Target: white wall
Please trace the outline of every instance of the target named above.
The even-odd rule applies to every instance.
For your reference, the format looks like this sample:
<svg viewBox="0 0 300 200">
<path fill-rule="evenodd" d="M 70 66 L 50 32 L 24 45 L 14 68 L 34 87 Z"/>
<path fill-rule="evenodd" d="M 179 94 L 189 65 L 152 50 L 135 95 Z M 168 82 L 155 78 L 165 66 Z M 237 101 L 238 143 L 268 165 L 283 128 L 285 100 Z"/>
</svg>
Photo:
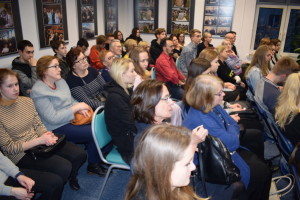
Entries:
<svg viewBox="0 0 300 200">
<path fill-rule="evenodd" d="M 244 60 L 249 55 L 250 47 L 255 11 L 256 0 L 236 0 L 232 30 L 237 31 L 237 39 L 236 44 L 240 57 Z M 35 59 L 45 55 L 52 55 L 53 51 L 50 47 L 41 49 L 39 45 L 38 25 L 36 15 L 35 0 L 23 0 L 19 2 L 21 21 L 22 26 L 23 38 L 31 41 L 35 48 Z M 134 24 L 133 20 L 134 16 L 134 8 L 133 4 L 134 0 L 119 0 L 118 10 L 119 16 L 118 15 L 119 28 L 123 33 L 124 37 L 126 37 L 130 34 Z M 76 44 L 79 37 L 78 29 L 77 0 L 66 0 L 67 10 L 68 30 L 69 40 L 68 49 L 69 49 Z M 200 29 L 202 32 L 204 8 L 204 0 L 195 0 L 194 28 Z M 159 0 L 159 15 L 158 26 L 166 28 L 167 26 L 167 6 L 168 0 Z M 98 35 L 104 34 L 104 15 L 103 0 L 97 0 Z M 0 58 L 1 67 L 11 67 L 11 63 L 13 59 L 17 54 L 6 56 Z M 153 34 L 142 34 L 141 37 L 148 42 L 155 38 Z M 214 38 L 212 44 L 215 46 L 219 45 L 223 39 Z M 89 40 L 90 47 L 94 44 L 96 40 Z M 187 43 L 191 41 L 187 35 L 186 39 Z"/>
</svg>

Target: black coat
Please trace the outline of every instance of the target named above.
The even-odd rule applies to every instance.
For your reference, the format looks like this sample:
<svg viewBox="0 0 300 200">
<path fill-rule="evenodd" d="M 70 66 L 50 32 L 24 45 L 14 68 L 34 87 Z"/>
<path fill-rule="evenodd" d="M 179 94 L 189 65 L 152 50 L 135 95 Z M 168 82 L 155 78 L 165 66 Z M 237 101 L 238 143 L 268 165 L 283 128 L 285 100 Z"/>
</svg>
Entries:
<svg viewBox="0 0 300 200">
<path fill-rule="evenodd" d="M 129 163 L 132 157 L 133 153 L 133 147 L 134 137 L 136 132 L 136 128 L 131 114 L 132 108 L 130 100 L 131 100 L 132 89 L 129 89 L 129 96 L 123 88 L 114 81 L 112 81 L 107 84 L 105 89 L 109 92 L 106 100 L 104 112 L 105 112 L 105 120 L 108 132 L 109 132 L 112 138 L 114 145 L 116 145 L 118 150 L 125 162 Z"/>
</svg>

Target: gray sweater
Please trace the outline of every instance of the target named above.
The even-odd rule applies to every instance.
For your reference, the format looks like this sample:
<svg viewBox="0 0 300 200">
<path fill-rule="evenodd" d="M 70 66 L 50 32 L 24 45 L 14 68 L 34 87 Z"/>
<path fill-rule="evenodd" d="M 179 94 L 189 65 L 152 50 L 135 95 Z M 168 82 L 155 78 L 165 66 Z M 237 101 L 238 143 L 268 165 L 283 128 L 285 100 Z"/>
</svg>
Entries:
<svg viewBox="0 0 300 200">
<path fill-rule="evenodd" d="M 12 187 L 4 185 L 4 183 L 7 179 L 10 176 L 14 178 L 19 172 L 19 170 L 17 166 L 13 164 L 11 160 L 10 160 L 6 157 L 0 152 L 0 184 L 1 182 L 0 189 L 0 195 L 8 196 L 12 195 L 11 194 Z"/>
<path fill-rule="evenodd" d="M 49 87 L 43 82 L 39 80 L 35 83 L 33 87 L 30 95 L 34 102 L 37 111 L 43 123 L 49 131 L 53 130 L 69 123 L 74 119 L 74 114 L 70 107 L 78 103 L 72 96 L 69 88 L 65 80 L 61 78 L 61 80 L 55 82 L 56 84 L 56 89 L 54 90 Z"/>
</svg>

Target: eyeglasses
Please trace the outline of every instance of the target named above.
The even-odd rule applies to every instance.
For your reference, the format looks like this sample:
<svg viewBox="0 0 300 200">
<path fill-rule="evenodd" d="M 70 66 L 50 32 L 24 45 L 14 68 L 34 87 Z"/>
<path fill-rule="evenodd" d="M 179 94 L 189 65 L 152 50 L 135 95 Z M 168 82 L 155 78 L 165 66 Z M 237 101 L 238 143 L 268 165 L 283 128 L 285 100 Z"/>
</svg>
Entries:
<svg viewBox="0 0 300 200">
<path fill-rule="evenodd" d="M 223 88 L 221 91 L 214 95 L 221 97 L 223 95 L 224 91 Z"/>
<path fill-rule="evenodd" d="M 109 60 L 111 60 L 115 58 L 115 56 L 111 56 L 106 58 Z"/>
<path fill-rule="evenodd" d="M 84 63 L 87 59 L 87 57 L 84 57 L 80 59 L 77 61 L 74 62 L 76 63 Z"/>
<path fill-rule="evenodd" d="M 167 95 L 169 96 L 163 97 L 162 96 L 161 100 L 170 101 L 172 101 L 171 96 L 172 95 Z"/>
<path fill-rule="evenodd" d="M 54 68 L 59 69 L 60 67 L 60 65 L 52 65 L 54 66 L 49 66 L 46 68 Z"/>
</svg>

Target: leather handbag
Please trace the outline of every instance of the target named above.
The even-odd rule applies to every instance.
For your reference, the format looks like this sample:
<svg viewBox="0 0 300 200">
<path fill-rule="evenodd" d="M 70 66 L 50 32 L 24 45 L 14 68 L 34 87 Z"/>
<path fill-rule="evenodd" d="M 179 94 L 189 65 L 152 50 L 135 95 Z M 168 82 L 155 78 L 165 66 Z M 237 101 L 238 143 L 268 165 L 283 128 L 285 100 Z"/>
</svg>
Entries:
<svg viewBox="0 0 300 200">
<path fill-rule="evenodd" d="M 73 121 L 72 119 L 72 124 L 75 125 L 79 125 L 90 124 L 92 121 L 93 113 L 94 113 L 92 109 L 90 108 L 88 111 L 89 117 L 85 117 L 83 114 L 79 113 L 78 112 L 74 114 L 74 118 L 75 117 Z"/>
<path fill-rule="evenodd" d="M 39 145 L 34 147 L 30 149 L 25 151 L 25 153 L 27 153 L 32 156 L 35 160 L 40 157 L 41 158 L 47 158 L 51 156 L 58 150 L 62 148 L 66 142 L 66 138 L 65 135 L 61 134 L 56 134 L 55 132 L 55 136 L 58 137 L 56 143 L 50 146 L 44 145 Z"/>
<path fill-rule="evenodd" d="M 204 182 L 207 182 L 217 184 L 229 185 L 241 179 L 240 172 L 239 168 L 233 163 L 230 152 L 219 138 L 209 135 L 208 135 L 204 141 L 198 145 L 199 165 L 199 174 Z"/>
</svg>

